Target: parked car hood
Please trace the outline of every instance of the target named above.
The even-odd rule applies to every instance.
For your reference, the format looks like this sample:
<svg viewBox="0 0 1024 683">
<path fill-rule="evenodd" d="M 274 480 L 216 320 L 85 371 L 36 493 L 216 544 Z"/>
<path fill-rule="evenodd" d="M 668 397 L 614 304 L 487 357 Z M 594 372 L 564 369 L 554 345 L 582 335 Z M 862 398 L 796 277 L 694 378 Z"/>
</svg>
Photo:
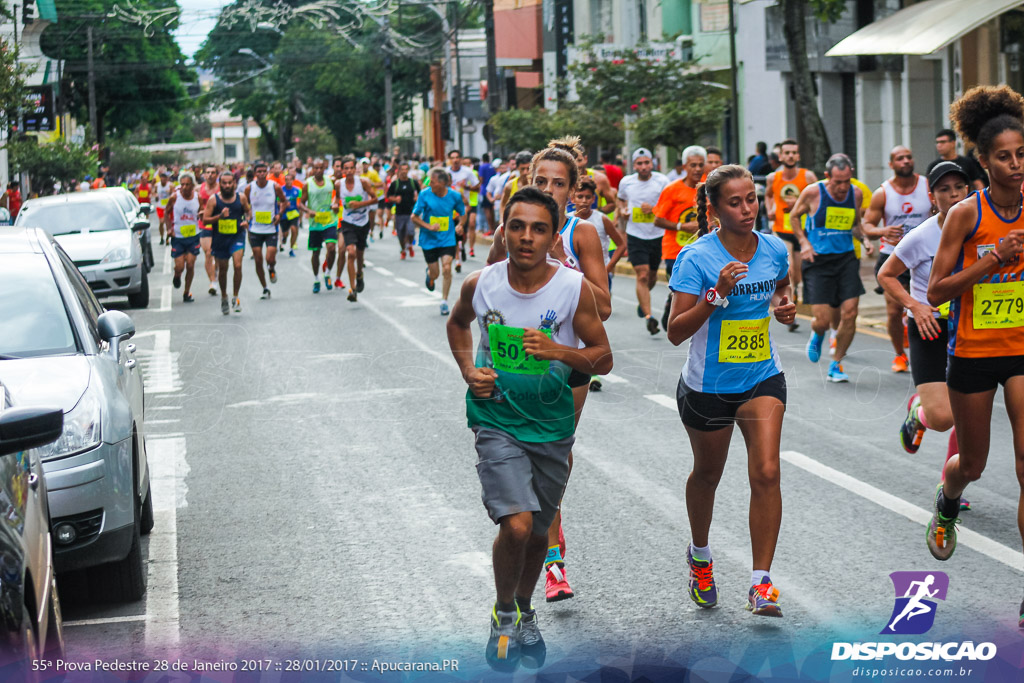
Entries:
<svg viewBox="0 0 1024 683">
<path fill-rule="evenodd" d="M 91 260 L 100 262 L 112 249 L 123 247 L 130 250 L 133 234 L 129 229 L 78 233 L 55 236 L 56 240 L 71 258 L 75 262 Z"/>
<path fill-rule="evenodd" d="M 36 405 L 59 406 L 66 412 L 70 411 L 78 402 L 89 385 L 91 369 L 90 364 L 86 356 L 78 354 L 71 356 L 49 356 L 19 359 L 0 360 L 0 383 L 10 392 L 16 405 L 23 407 Z"/>
</svg>

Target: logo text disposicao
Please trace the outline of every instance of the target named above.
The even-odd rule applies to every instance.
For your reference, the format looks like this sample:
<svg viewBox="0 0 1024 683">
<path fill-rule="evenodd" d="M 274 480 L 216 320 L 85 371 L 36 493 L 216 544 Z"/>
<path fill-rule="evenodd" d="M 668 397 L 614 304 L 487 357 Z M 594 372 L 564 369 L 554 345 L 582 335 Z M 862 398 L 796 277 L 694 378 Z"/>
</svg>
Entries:
<svg viewBox="0 0 1024 683">
<path fill-rule="evenodd" d="M 852 643 L 838 642 L 833 644 L 831 660 L 878 660 L 894 655 L 898 660 L 941 661 L 985 661 L 993 659 L 997 652 L 996 644 L 985 642 L 975 645 L 972 641 L 939 643 L 935 642 L 912 643 L 908 642 L 862 642 Z"/>
</svg>

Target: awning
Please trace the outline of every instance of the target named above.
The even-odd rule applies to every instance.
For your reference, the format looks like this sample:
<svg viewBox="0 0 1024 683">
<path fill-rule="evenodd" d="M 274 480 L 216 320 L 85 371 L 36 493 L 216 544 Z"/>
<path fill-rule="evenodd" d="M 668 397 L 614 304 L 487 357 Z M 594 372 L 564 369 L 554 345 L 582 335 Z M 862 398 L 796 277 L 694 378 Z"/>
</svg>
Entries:
<svg viewBox="0 0 1024 683">
<path fill-rule="evenodd" d="M 1022 5 L 1021 0 L 927 0 L 902 9 L 851 34 L 829 50 L 825 55 L 829 57 L 890 54 L 901 55 L 925 55 L 933 53 L 985 23 L 1009 10 Z"/>
</svg>

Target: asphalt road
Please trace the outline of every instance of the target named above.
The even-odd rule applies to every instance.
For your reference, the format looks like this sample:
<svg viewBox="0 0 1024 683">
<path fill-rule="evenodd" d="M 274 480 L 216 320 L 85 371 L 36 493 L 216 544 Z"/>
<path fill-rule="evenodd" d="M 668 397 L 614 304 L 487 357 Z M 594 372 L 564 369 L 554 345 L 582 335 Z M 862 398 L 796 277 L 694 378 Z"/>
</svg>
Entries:
<svg viewBox="0 0 1024 683">
<path fill-rule="evenodd" d="M 131 312 L 147 380 L 147 446 L 154 477 L 158 527 L 148 542 L 150 587 L 145 601 L 112 607 L 75 599 L 72 580 L 63 588 L 70 658 L 115 657 L 124 660 L 322 657 L 428 661 L 457 658 L 464 669 L 481 664 L 493 591 L 489 554 L 495 530 L 481 505 L 472 440 L 463 415 L 465 387 L 449 355 L 438 296 L 423 289 L 423 257 L 400 261 L 393 236 L 369 246 L 365 292 L 352 304 L 338 290 L 313 295 L 308 251 L 281 259 L 271 301 L 261 301 L 252 261 L 244 259 L 243 313 L 222 317 L 217 298 L 206 294 L 200 267 L 194 304 L 185 305 L 170 285 L 169 250 L 157 246 L 150 308 Z M 711 538 L 721 605 L 702 612 L 687 599 L 685 549 L 690 539 L 682 489 L 693 456 L 674 406 L 674 391 L 687 350 L 647 333 L 636 314 L 632 279 L 618 277 L 613 284 L 613 314 L 607 325 L 616 364 L 601 393 L 591 393 L 577 433 L 576 463 L 564 503 L 568 574 L 577 598 L 546 606 L 541 587 L 536 598 L 552 668 L 580 661 L 609 663 L 674 662 L 713 668 L 722 656 L 753 671 L 775 670 L 837 640 L 875 640 L 893 608 L 892 570 L 940 570 L 950 574 L 950 591 L 928 640 L 1015 633 L 1022 561 L 1015 514 L 1019 492 L 1014 478 L 1009 423 L 999 394 L 987 473 L 967 491 L 975 509 L 962 514 L 960 547 L 950 562 L 935 562 L 924 547 L 924 526 L 946 448 L 946 436 L 929 432 L 919 453 L 910 457 L 899 447 L 898 432 L 912 388 L 909 375 L 892 375 L 887 340 L 859 332 L 845 366 L 853 381 L 841 386 L 824 381 L 828 363 L 810 364 L 803 353 L 808 323 L 793 335 L 773 322 L 790 390 L 782 442 L 784 520 L 772 573 L 786 616 L 779 621 L 754 618 L 743 609 L 750 571 L 745 451 L 738 431 L 718 494 Z M 456 288 L 467 273 L 484 265 L 481 253 L 456 278 Z M 652 300 L 663 303 L 666 291 L 660 283 Z"/>
</svg>

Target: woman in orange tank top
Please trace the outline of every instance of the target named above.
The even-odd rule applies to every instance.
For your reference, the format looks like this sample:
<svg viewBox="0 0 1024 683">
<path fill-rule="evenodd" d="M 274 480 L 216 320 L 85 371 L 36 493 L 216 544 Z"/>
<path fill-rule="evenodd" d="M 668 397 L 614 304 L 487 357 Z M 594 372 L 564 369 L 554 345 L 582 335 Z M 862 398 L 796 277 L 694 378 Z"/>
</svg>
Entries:
<svg viewBox="0 0 1024 683">
<path fill-rule="evenodd" d="M 988 170 L 992 186 L 963 200 L 949 211 L 931 272 L 928 293 L 929 303 L 935 306 L 950 301 L 947 383 L 960 451 L 946 462 L 943 484 L 939 484 L 927 537 L 928 549 L 939 560 L 949 559 L 955 549 L 957 516 L 960 496 L 967 484 L 980 478 L 988 457 L 993 400 L 998 384 L 1002 384 L 1016 448 L 1016 471 L 1024 502 L 1024 260 L 1021 255 L 1024 238 L 1021 185 L 1024 178 L 1024 98 L 1007 86 L 980 86 L 969 91 L 951 107 L 951 118 L 963 138 L 978 149 L 980 163 Z M 1020 625 L 1024 628 L 1024 603 L 1020 612 Z M 1024 515 L 1024 504 L 1017 514 Z"/>
</svg>

